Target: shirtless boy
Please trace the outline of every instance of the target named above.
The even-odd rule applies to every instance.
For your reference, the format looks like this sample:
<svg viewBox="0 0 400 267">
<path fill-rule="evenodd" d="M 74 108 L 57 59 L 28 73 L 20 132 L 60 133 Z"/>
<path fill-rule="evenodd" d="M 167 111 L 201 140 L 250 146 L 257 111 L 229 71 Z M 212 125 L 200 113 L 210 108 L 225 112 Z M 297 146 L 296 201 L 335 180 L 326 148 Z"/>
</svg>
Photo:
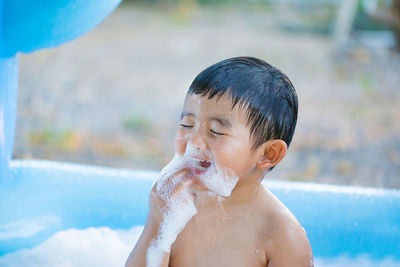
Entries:
<svg viewBox="0 0 400 267">
<path fill-rule="evenodd" d="M 246 267 L 257 266 L 280 267 L 313 267 L 313 258 L 310 245 L 305 232 L 293 214 L 261 183 L 265 175 L 283 159 L 291 142 L 296 125 L 298 104 L 296 92 L 288 78 L 278 70 L 262 60 L 249 57 L 239 57 L 225 60 L 210 66 L 199 74 L 193 82 L 187 94 L 175 139 L 176 156 L 155 184 L 150 195 L 150 208 L 145 227 L 141 236 L 126 263 L 126 267 L 143 266 L 205 267 L 236 266 Z"/>
</svg>

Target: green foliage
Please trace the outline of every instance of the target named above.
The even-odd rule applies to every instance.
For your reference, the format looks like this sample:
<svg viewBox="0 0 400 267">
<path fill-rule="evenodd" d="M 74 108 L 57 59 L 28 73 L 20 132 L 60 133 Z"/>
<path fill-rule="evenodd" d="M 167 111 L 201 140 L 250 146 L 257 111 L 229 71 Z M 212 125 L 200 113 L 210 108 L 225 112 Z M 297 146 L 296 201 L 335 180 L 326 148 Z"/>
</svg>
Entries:
<svg viewBox="0 0 400 267">
<path fill-rule="evenodd" d="M 323 35 L 332 33 L 335 23 L 337 8 L 337 6 L 330 3 L 323 3 L 319 2 L 315 3 L 305 2 L 298 2 L 294 3 L 290 3 L 282 6 L 280 12 L 287 15 L 279 17 L 279 24 L 282 29 L 289 32 L 294 33 L 299 33 L 308 32 L 320 34 L 324 34 Z"/>
<path fill-rule="evenodd" d="M 387 30 L 389 29 L 388 25 L 387 25 L 383 22 L 375 19 L 368 14 L 362 0 L 359 0 L 358 3 L 356 14 L 353 26 L 355 30 L 361 30 L 378 31 Z"/>
<path fill-rule="evenodd" d="M 253 2 L 255 1 L 250 1 L 230 0 L 194 0 L 190 2 L 194 2 L 198 4 L 236 4 L 246 2 Z M 156 4 L 164 2 L 165 4 L 165 2 L 168 4 L 178 4 L 185 1 L 179 0 L 124 0 L 124 2 L 134 3 L 151 4 Z"/>
<path fill-rule="evenodd" d="M 43 146 L 52 147 L 59 150 L 70 151 L 74 151 L 78 150 L 81 146 L 82 142 L 81 143 L 81 138 L 79 134 L 69 129 L 60 130 L 56 130 L 49 127 L 43 128 L 43 129 L 29 133 L 29 140 L 30 144 L 35 145 L 39 145 Z"/>
<path fill-rule="evenodd" d="M 138 113 L 134 113 L 125 119 L 124 123 L 123 123 L 125 128 L 129 131 L 133 133 L 146 134 L 150 133 L 152 130 L 152 126 L 150 122 L 146 116 L 142 114 Z"/>
</svg>

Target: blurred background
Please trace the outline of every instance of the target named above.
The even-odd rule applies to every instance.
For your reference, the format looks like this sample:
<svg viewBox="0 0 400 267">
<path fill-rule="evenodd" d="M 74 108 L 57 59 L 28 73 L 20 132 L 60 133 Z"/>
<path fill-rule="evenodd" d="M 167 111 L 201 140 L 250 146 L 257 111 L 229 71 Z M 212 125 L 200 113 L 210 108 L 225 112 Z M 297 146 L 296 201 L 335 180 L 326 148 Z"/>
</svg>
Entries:
<svg viewBox="0 0 400 267">
<path fill-rule="evenodd" d="M 227 58 L 237 56 L 252 56 L 261 58 L 286 73 L 296 88 L 299 99 L 299 118 L 295 135 L 287 157 L 266 177 L 271 179 L 392 188 L 400 188 L 400 56 L 400 0 L 348 0 L 344 1 L 324 0 L 292 0 L 276 1 L 270 0 L 224 1 L 202 0 L 153 0 L 131 1 L 125 0 L 106 20 L 90 33 L 61 47 L 20 55 L 19 96 L 14 158 L 43 159 L 116 167 L 160 170 L 174 155 L 173 137 L 187 89 L 197 74 L 210 65 Z"/>
</svg>

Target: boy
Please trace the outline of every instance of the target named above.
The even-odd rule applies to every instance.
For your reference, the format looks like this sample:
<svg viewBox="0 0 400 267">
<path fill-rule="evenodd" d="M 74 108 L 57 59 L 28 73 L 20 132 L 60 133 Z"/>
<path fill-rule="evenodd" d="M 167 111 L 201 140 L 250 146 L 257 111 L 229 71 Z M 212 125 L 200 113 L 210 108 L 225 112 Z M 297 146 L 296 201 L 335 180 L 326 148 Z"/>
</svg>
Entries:
<svg viewBox="0 0 400 267">
<path fill-rule="evenodd" d="M 310 244 L 302 227 L 289 210 L 261 184 L 265 174 L 283 159 L 291 142 L 297 120 L 297 96 L 292 84 L 284 74 L 264 61 L 249 57 L 238 57 L 222 61 L 207 68 L 196 77 L 189 89 L 185 101 L 175 140 L 176 157 L 162 172 L 160 180 L 156 182 L 150 195 L 150 209 L 145 227 L 141 236 L 127 261 L 126 266 L 172 266 L 181 267 L 196 266 L 203 267 L 224 266 L 313 267 L 313 259 Z"/>
</svg>

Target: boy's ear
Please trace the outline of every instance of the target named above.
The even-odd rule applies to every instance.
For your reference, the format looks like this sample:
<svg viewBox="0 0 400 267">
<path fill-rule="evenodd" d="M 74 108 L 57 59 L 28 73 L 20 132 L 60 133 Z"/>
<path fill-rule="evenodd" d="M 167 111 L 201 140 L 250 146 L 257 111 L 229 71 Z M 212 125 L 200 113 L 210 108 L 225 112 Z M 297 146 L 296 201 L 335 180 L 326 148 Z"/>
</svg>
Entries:
<svg viewBox="0 0 400 267">
<path fill-rule="evenodd" d="M 262 154 L 259 160 L 256 164 L 256 167 L 260 169 L 270 168 L 276 165 L 283 159 L 287 152 L 287 143 L 280 139 L 273 139 L 275 140 L 270 140 L 264 143 L 261 148 L 261 152 Z"/>
</svg>

